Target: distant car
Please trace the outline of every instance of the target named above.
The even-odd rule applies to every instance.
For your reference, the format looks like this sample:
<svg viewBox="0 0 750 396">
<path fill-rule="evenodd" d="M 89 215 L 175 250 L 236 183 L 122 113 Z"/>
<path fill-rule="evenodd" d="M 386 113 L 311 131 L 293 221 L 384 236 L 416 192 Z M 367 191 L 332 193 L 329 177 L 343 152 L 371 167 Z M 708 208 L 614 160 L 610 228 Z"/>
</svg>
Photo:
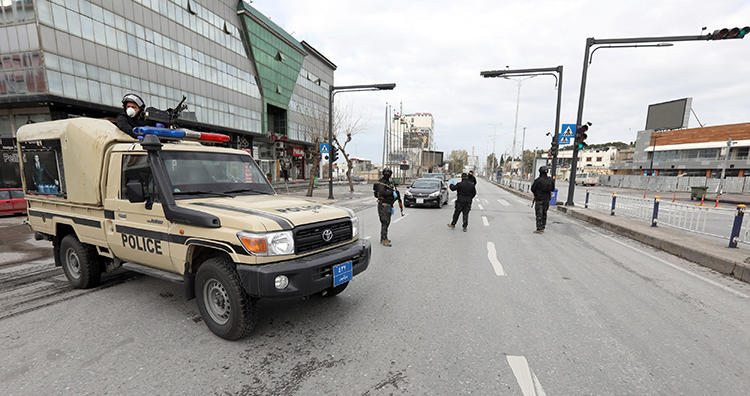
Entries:
<svg viewBox="0 0 750 396">
<path fill-rule="evenodd" d="M 27 204 L 22 190 L 13 188 L 2 188 L 0 191 L 0 214 L 25 214 L 27 209 Z"/>
<path fill-rule="evenodd" d="M 449 200 L 449 193 L 447 184 L 443 180 L 435 178 L 421 178 L 414 181 L 411 186 L 407 189 L 404 195 L 404 205 L 408 207 L 413 206 L 431 206 L 439 208 L 443 205 L 447 204 Z"/>
<path fill-rule="evenodd" d="M 576 184 L 580 184 L 584 186 L 588 185 L 593 187 L 599 183 L 599 174 L 595 173 L 581 173 L 576 175 Z"/>
<path fill-rule="evenodd" d="M 446 174 L 442 173 L 424 173 L 421 178 L 429 179 L 432 178 L 439 179 L 444 181 L 448 181 L 448 177 Z"/>
</svg>

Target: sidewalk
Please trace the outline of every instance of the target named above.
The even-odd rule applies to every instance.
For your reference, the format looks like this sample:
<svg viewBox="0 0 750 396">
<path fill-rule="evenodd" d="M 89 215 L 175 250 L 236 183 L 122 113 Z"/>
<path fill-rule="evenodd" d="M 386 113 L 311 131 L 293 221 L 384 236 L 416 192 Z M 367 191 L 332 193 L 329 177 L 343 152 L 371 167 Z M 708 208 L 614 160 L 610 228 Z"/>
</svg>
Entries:
<svg viewBox="0 0 750 396">
<path fill-rule="evenodd" d="M 609 216 L 608 214 L 587 209 L 557 205 L 556 209 L 573 217 L 627 237 L 682 258 L 712 269 L 742 281 L 750 283 L 750 258 L 746 250 L 729 248 L 725 245 L 702 238 L 695 237 L 678 231 L 663 227 L 652 227 L 647 223 L 641 222 L 620 216 Z M 516 195 L 530 200 L 533 196 L 492 182 L 497 186 Z"/>
</svg>

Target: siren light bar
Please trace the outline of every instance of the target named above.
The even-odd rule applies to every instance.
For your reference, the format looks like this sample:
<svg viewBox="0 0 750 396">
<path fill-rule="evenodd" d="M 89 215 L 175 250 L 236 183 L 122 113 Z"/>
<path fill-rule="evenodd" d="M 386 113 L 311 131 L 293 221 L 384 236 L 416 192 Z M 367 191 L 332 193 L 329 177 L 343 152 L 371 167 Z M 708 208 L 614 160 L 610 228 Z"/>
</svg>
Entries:
<svg viewBox="0 0 750 396">
<path fill-rule="evenodd" d="M 226 142 L 231 139 L 228 135 L 213 133 L 180 130 L 157 127 L 137 127 L 133 129 L 134 133 L 141 135 L 154 135 L 161 138 L 182 139 L 219 142 Z"/>
</svg>

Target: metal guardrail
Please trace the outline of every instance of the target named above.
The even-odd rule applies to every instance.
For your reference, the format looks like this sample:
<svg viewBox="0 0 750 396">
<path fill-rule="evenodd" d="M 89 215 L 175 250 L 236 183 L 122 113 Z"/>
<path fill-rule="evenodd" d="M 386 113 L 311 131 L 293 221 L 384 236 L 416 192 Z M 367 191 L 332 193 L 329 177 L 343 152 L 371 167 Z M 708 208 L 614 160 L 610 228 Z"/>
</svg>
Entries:
<svg viewBox="0 0 750 396">
<path fill-rule="evenodd" d="M 621 195 L 591 192 L 587 190 L 582 202 L 580 195 L 576 202 L 577 206 L 584 208 L 649 222 L 654 227 L 661 225 L 676 229 L 726 240 L 729 240 L 729 247 L 737 247 L 738 243 L 750 244 L 750 219 L 744 220 L 745 205 L 737 205 L 736 209 L 721 208 L 669 202 L 656 198 L 652 199 Z M 510 180 L 502 179 L 501 184 L 507 187 L 529 193 L 531 183 L 518 180 Z"/>
</svg>

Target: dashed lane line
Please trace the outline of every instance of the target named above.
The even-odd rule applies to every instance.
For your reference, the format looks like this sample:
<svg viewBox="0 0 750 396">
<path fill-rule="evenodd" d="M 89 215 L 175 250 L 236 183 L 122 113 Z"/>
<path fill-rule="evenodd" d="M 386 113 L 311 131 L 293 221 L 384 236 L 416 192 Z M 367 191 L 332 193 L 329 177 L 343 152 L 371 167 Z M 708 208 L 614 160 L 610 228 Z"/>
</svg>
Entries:
<svg viewBox="0 0 750 396">
<path fill-rule="evenodd" d="M 535 374 L 531 369 L 527 360 L 524 356 L 519 356 L 507 355 L 506 357 L 509 365 L 510 365 L 514 375 L 524 396 L 547 396 L 543 389 L 540 382 Z"/>
<path fill-rule="evenodd" d="M 482 221 L 484 226 L 489 226 L 488 220 L 486 216 L 482 216 Z"/>
<path fill-rule="evenodd" d="M 478 204 L 478 207 L 480 210 L 484 210 L 484 208 L 482 204 Z"/>
<path fill-rule="evenodd" d="M 501 264 L 498 259 L 496 250 L 494 242 L 487 242 L 488 259 L 493 267 L 494 270 L 497 276 L 507 276 Z"/>
<path fill-rule="evenodd" d="M 497 199 L 498 203 L 499 203 L 504 206 L 506 206 L 504 207 L 510 206 L 510 203 L 503 199 Z"/>
</svg>

